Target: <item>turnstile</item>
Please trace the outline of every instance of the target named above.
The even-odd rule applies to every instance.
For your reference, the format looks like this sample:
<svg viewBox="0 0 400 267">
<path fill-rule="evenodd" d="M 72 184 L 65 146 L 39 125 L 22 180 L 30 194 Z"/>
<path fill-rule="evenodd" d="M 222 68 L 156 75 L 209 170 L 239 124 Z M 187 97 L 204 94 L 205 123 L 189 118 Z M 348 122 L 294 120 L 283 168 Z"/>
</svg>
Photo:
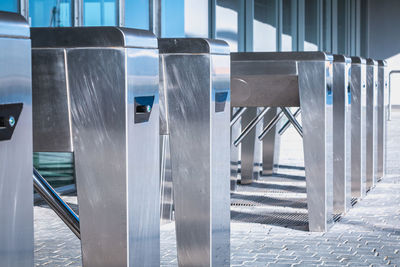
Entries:
<svg viewBox="0 0 400 267">
<path fill-rule="evenodd" d="M 351 59 L 342 55 L 334 55 L 333 72 L 333 145 L 333 197 L 334 213 L 339 214 L 345 213 L 351 206 L 351 91 L 350 87 L 351 71 Z"/>
<path fill-rule="evenodd" d="M 159 39 L 160 63 L 160 90 L 164 96 L 160 103 L 164 106 L 165 116 L 169 131 L 176 230 L 178 259 L 179 266 L 229 266 L 230 260 L 230 142 L 230 68 L 229 48 L 226 42 L 207 39 L 187 38 L 189 39 Z"/>
<path fill-rule="evenodd" d="M 377 140 L 377 110 L 378 76 L 378 65 L 377 61 L 370 59 L 367 59 L 366 92 L 366 189 L 367 191 L 373 188 L 377 180 Z"/>
<path fill-rule="evenodd" d="M 34 151 L 73 151 L 75 155 L 75 165 L 79 210 L 83 266 L 156 266 L 160 264 L 159 161 L 159 106 L 158 102 L 159 62 L 156 37 L 146 31 L 114 27 L 78 27 L 76 28 L 32 28 L 32 33 Z"/>
<path fill-rule="evenodd" d="M 366 193 L 366 60 L 359 57 L 351 57 L 352 62 L 351 69 L 351 175 L 352 198 L 363 198 Z"/>
<path fill-rule="evenodd" d="M 275 124 L 262 140 L 262 175 L 269 175 L 273 173 L 278 169 L 277 166 L 279 161 L 280 147 L 280 135 L 278 132 L 280 124 L 279 123 Z M 266 126 L 278 115 L 280 111 L 278 107 L 272 107 L 269 111 L 264 118 L 264 125 Z"/>
<path fill-rule="evenodd" d="M 378 60 L 378 80 L 377 103 L 378 107 L 377 112 L 377 151 L 377 180 L 381 179 L 385 176 L 386 170 L 386 145 L 387 123 L 387 115 L 388 99 L 387 101 L 388 93 L 388 78 L 387 63 L 383 60 Z"/>
<path fill-rule="evenodd" d="M 0 12 L 0 160 L 1 164 L 0 187 L 0 265 L 7 267 L 22 266 L 33 266 L 33 193 L 32 170 L 32 102 L 31 73 L 31 46 L 29 26 L 22 16 L 14 13 Z"/>
<path fill-rule="evenodd" d="M 301 107 L 302 113 L 304 154 L 307 189 L 309 227 L 310 231 L 323 231 L 327 230 L 332 221 L 332 208 L 333 204 L 332 191 L 332 121 L 333 117 L 332 110 L 332 57 L 322 52 L 285 52 L 267 53 L 231 53 L 231 85 L 232 95 L 231 106 L 236 107 Z"/>
</svg>

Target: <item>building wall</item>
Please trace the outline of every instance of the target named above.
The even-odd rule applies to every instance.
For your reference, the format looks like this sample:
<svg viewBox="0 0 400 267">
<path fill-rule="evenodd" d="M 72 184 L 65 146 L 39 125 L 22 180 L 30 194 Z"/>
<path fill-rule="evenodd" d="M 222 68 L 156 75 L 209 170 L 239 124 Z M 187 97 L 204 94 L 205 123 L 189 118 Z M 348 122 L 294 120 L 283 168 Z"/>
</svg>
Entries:
<svg viewBox="0 0 400 267">
<path fill-rule="evenodd" d="M 368 50 L 367 48 L 368 57 L 379 59 L 386 59 L 391 70 L 400 70 L 400 1 L 396 0 L 368 0 Z M 393 105 L 400 105 L 400 74 L 392 75 L 392 96 L 391 100 Z"/>
</svg>

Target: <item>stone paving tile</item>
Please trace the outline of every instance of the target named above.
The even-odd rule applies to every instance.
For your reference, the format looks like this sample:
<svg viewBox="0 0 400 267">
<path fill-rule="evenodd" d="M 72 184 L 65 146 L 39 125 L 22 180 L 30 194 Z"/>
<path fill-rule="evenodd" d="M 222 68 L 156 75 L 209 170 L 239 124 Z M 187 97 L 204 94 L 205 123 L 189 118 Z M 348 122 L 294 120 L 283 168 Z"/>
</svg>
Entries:
<svg viewBox="0 0 400 267">
<path fill-rule="evenodd" d="M 231 266 L 358 266 L 400 266 L 400 116 L 400 112 L 392 112 L 392 120 L 388 126 L 389 138 L 388 142 L 387 175 L 363 200 L 359 202 L 326 233 L 311 233 L 304 230 L 304 217 L 293 221 L 297 223 L 297 227 L 283 227 L 277 222 L 270 224 L 265 224 L 269 217 L 263 223 L 242 222 L 236 219 L 231 224 Z M 81 259 L 80 242 L 54 213 L 45 205 L 36 205 L 34 210 L 35 220 L 35 266 L 81 266 Z M 270 197 L 285 194 L 298 195 L 300 203 L 305 200 L 304 196 L 305 190 L 304 171 L 301 167 L 303 160 L 302 153 L 301 141 L 292 128 L 282 138 L 281 150 L 282 158 L 282 165 L 300 167 L 296 169 L 284 169 L 286 176 L 282 174 L 267 181 L 259 181 L 258 185 L 275 192 L 264 196 Z M 177 266 L 175 234 L 173 223 L 161 225 L 161 265 L 170 267 Z M 279 200 L 276 208 L 276 212 L 288 212 L 287 204 L 296 207 L 296 203 Z M 77 199 L 73 197 L 63 197 L 73 208 L 77 210 Z M 234 206 L 233 210 L 240 211 L 253 211 L 248 207 Z M 266 205 L 263 198 L 259 198 L 262 204 L 258 208 L 263 209 L 262 205 Z M 286 151 L 290 151 L 291 157 L 284 157 Z M 290 218 L 283 216 L 281 222 Z M 242 188 L 240 193 L 247 191 Z M 266 215 L 271 209 L 265 211 Z M 304 208 L 300 205 L 300 210 Z"/>
</svg>

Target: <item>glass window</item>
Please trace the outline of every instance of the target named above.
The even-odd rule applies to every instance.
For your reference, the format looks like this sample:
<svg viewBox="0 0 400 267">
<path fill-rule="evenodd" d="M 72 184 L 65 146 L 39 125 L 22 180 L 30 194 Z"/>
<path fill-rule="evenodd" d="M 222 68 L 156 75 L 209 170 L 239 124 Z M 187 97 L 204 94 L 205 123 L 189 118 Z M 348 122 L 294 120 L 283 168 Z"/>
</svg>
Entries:
<svg viewBox="0 0 400 267">
<path fill-rule="evenodd" d="M 207 38 L 209 35 L 209 1 L 189 0 L 185 0 L 184 12 L 185 18 L 184 17 L 185 37 L 202 37 Z"/>
<path fill-rule="evenodd" d="M 0 10 L 3 11 L 14 12 L 18 12 L 18 0 L 1 0 L 0 3 Z"/>
<path fill-rule="evenodd" d="M 319 16 L 318 7 L 318 0 L 308 0 L 306 1 L 305 2 L 305 32 L 304 51 L 317 51 L 318 49 L 319 27 L 318 22 L 319 24 L 318 14 Z"/>
<path fill-rule="evenodd" d="M 117 25 L 117 0 L 83 0 L 84 6 L 83 5 L 84 10 L 84 18 L 83 18 L 85 26 L 113 26 Z"/>
<path fill-rule="evenodd" d="M 29 13 L 32 27 L 60 27 L 71 26 L 71 0 L 29 0 Z"/>
<path fill-rule="evenodd" d="M 229 44 L 231 52 L 243 51 L 244 46 L 244 40 L 242 30 L 244 26 L 243 15 L 243 7 L 244 1 L 238 0 L 217 0 L 216 11 L 216 38 L 225 40 Z"/>
<path fill-rule="evenodd" d="M 61 153 L 47 152 L 34 152 L 33 155 L 33 165 L 46 180 L 54 187 L 58 187 L 73 184 L 74 182 L 74 158 L 73 153 L 65 152 Z"/>
<path fill-rule="evenodd" d="M 346 54 L 347 33 L 347 29 L 346 24 L 347 26 L 346 19 L 346 13 L 347 15 L 346 8 L 346 0 L 338 0 L 337 3 L 338 4 L 337 9 L 337 52 L 340 54 Z"/>
<path fill-rule="evenodd" d="M 254 0 L 254 13 L 253 36 L 253 51 L 277 51 L 277 8 L 275 0 Z"/>
<path fill-rule="evenodd" d="M 128 27 L 148 30 L 149 28 L 149 1 L 147 0 L 125 0 L 125 26 Z"/>
<path fill-rule="evenodd" d="M 295 51 L 296 49 L 297 23 L 296 25 L 297 17 L 297 10 L 295 5 L 292 0 L 283 0 L 282 5 L 282 51 Z"/>
<path fill-rule="evenodd" d="M 161 14 L 162 20 L 161 30 L 162 37 L 185 37 L 185 27 L 184 22 L 185 24 L 184 9 L 185 9 L 184 0 L 162 0 L 162 5 L 161 9 L 162 15 Z"/>
</svg>

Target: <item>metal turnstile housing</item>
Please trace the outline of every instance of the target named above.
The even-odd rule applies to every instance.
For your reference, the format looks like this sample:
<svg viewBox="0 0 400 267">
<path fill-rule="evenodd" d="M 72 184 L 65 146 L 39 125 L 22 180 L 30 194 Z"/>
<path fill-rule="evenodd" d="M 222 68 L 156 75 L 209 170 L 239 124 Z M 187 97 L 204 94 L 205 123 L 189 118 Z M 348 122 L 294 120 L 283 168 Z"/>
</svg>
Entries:
<svg viewBox="0 0 400 267">
<path fill-rule="evenodd" d="M 351 74 L 351 153 L 351 177 L 352 198 L 363 198 L 366 193 L 366 60 L 359 57 L 352 57 Z"/>
<path fill-rule="evenodd" d="M 377 103 L 378 83 L 378 62 L 374 60 L 369 58 L 367 59 L 366 92 L 366 187 L 367 191 L 371 189 L 375 186 L 377 179 L 377 155 L 378 151 L 377 146 L 378 137 L 377 116 L 378 107 Z"/>
<path fill-rule="evenodd" d="M 34 117 L 34 142 L 36 151 L 73 151 L 75 156 L 75 165 L 79 211 L 83 266 L 158 266 L 160 262 L 159 157 L 159 106 L 158 102 L 159 64 L 157 41 L 154 35 L 146 31 L 115 27 L 79 27 L 75 28 L 32 28 L 33 63 Z"/>
<path fill-rule="evenodd" d="M 351 91 L 350 87 L 351 73 L 351 59 L 342 55 L 334 55 L 333 72 L 333 157 L 333 197 L 334 213 L 339 214 L 345 213 L 351 206 Z"/>
<path fill-rule="evenodd" d="M 377 113 L 377 143 L 377 180 L 381 179 L 385 176 L 386 172 L 386 144 L 387 126 L 388 92 L 388 74 L 387 65 L 386 61 L 382 60 L 378 60 L 378 83 L 377 102 L 378 106 Z"/>
<path fill-rule="evenodd" d="M 321 52 L 246 52 L 244 53 L 231 53 L 231 86 L 232 94 L 231 107 L 302 107 L 303 141 L 307 187 L 309 226 L 310 231 L 326 231 L 332 223 L 332 208 L 333 204 L 332 187 L 332 118 L 332 56 Z"/>
<path fill-rule="evenodd" d="M 229 266 L 230 262 L 230 129 L 230 64 L 229 47 L 225 42 L 216 40 L 195 38 L 185 39 L 159 39 L 161 88 L 164 96 L 160 103 L 166 107 L 162 108 L 169 129 L 174 203 L 178 259 L 179 266 Z"/>
<path fill-rule="evenodd" d="M 0 12 L 0 160 L 1 164 L 0 187 L 0 265 L 7 267 L 20 267 L 33 266 L 34 255 L 33 250 L 34 246 L 33 217 L 32 147 L 32 98 L 31 75 L 31 46 L 29 25 L 21 15 L 5 12 Z"/>
</svg>

